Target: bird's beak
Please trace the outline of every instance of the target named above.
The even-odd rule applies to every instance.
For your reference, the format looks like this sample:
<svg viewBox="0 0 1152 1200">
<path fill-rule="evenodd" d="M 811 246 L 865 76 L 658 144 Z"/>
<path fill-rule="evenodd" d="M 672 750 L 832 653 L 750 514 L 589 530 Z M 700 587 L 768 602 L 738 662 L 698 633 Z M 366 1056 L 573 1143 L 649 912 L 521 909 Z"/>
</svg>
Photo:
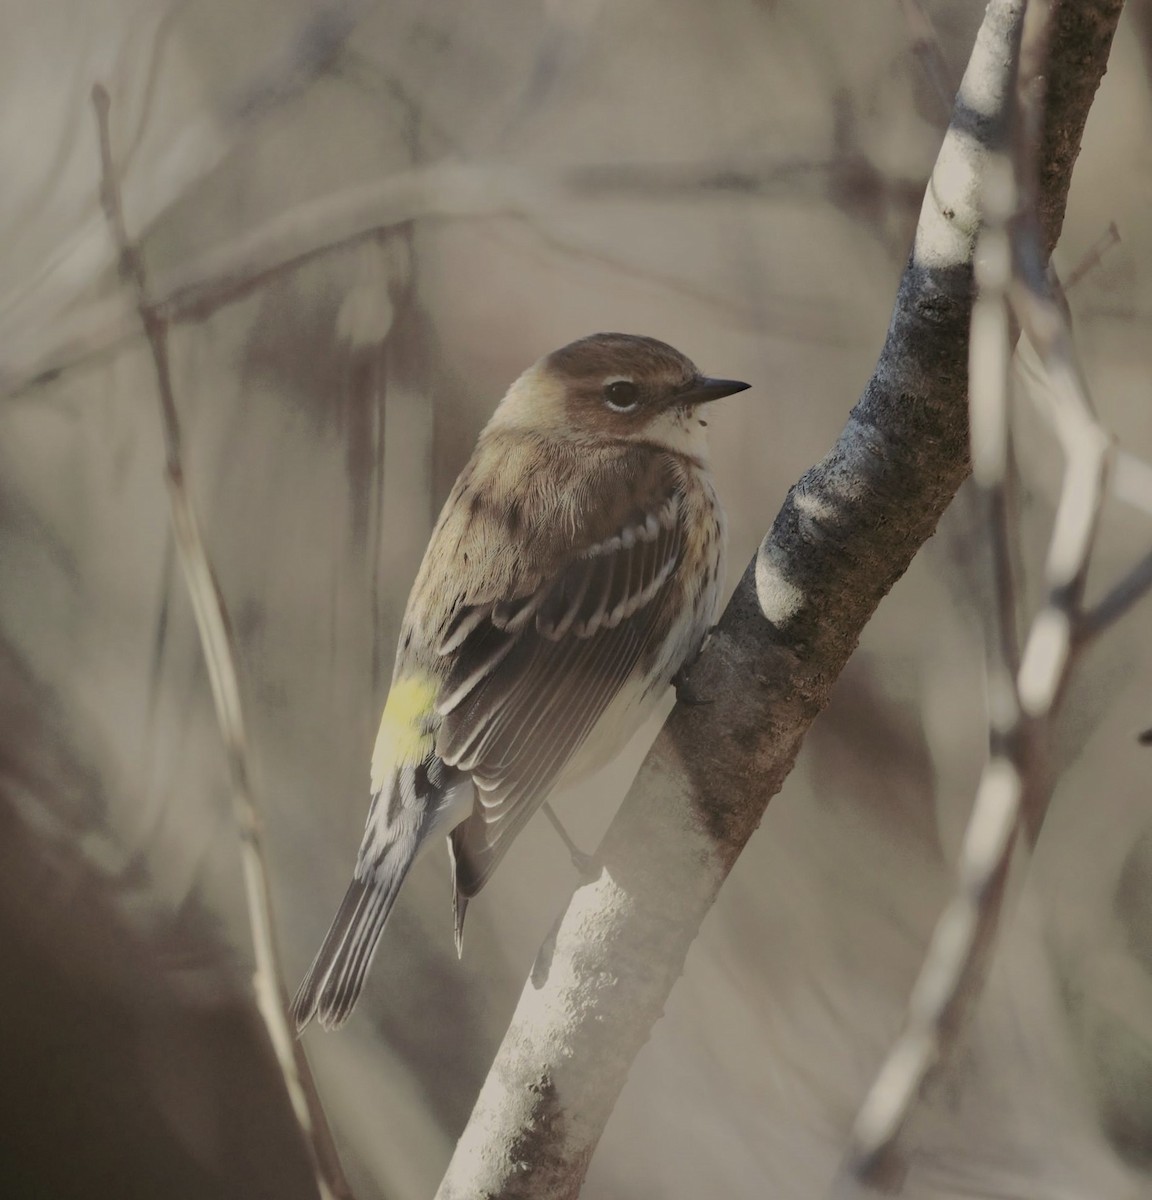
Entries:
<svg viewBox="0 0 1152 1200">
<path fill-rule="evenodd" d="M 751 385 L 745 382 L 723 379 L 699 377 L 685 389 L 677 394 L 675 402 L 677 406 L 690 407 L 710 402 L 748 389 Z"/>
</svg>

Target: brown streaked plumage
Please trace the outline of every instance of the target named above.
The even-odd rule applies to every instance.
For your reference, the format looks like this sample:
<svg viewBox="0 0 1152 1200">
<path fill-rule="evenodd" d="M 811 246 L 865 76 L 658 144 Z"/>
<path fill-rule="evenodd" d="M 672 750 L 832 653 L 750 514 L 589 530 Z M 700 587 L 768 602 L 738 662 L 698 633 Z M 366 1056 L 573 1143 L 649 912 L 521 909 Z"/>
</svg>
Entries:
<svg viewBox="0 0 1152 1200">
<path fill-rule="evenodd" d="M 438 834 L 450 834 L 458 945 L 466 902 L 479 892 L 519 831 L 554 787 L 602 764 L 627 740 L 682 665 L 696 653 L 716 613 L 722 577 L 724 521 L 708 469 L 697 405 L 746 388 L 741 382 L 704 379 L 689 360 L 662 341 L 622 334 L 601 334 L 569 344 L 538 362 L 514 383 L 494 414 L 444 505 L 408 602 L 390 691 L 373 759 L 372 803 L 352 885 L 292 1007 L 300 1028 L 316 1015 L 327 1028 L 343 1023 L 358 997 L 381 930 L 410 864 Z"/>
</svg>

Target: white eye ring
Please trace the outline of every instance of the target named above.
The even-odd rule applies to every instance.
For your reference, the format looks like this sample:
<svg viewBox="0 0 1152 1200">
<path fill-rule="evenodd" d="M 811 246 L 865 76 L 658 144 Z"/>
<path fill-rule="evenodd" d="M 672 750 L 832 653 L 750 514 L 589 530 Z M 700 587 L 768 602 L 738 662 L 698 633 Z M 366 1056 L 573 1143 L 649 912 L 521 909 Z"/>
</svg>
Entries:
<svg viewBox="0 0 1152 1200">
<path fill-rule="evenodd" d="M 626 413 L 634 411 L 640 404 L 639 388 L 630 377 L 609 377 L 603 383 L 603 394 L 605 405 L 613 411 L 619 413 Z"/>
</svg>

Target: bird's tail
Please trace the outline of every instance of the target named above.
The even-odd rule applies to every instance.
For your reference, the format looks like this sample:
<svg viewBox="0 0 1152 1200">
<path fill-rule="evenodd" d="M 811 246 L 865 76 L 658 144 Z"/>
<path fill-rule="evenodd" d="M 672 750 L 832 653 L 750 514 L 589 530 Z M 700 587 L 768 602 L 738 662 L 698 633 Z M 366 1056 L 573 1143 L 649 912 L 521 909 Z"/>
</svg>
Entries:
<svg viewBox="0 0 1152 1200">
<path fill-rule="evenodd" d="M 387 855 L 366 878 L 353 878 L 332 924 L 292 1003 L 291 1014 L 298 1031 L 302 1031 L 315 1016 L 328 1031 L 340 1027 L 352 1012 L 361 992 L 383 928 L 412 860 L 410 855 Z"/>
</svg>

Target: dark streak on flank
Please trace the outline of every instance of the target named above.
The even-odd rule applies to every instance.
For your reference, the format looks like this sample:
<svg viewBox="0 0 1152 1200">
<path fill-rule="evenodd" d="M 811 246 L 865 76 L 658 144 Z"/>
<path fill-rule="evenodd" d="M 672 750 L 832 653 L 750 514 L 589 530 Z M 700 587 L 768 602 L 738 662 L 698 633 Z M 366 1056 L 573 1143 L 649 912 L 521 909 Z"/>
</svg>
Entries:
<svg viewBox="0 0 1152 1200">
<path fill-rule="evenodd" d="M 522 526 L 522 506 L 519 500 L 513 499 L 509 501 L 505 515 L 505 522 L 509 534 L 513 536 L 518 534 Z"/>
</svg>

